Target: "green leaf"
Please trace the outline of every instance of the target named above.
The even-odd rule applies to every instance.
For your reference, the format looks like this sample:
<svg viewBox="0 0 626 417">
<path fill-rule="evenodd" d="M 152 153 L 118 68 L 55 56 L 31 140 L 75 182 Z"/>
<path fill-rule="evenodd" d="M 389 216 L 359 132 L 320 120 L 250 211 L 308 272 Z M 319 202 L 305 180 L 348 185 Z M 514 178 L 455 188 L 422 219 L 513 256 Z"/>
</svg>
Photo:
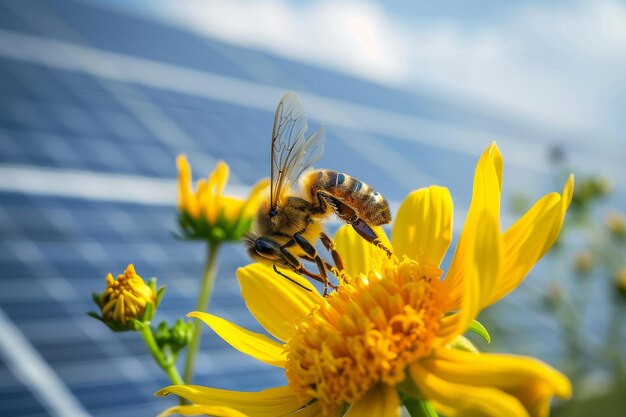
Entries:
<svg viewBox="0 0 626 417">
<path fill-rule="evenodd" d="M 488 343 L 492 342 L 491 341 L 491 338 L 489 333 L 485 327 L 479 322 L 477 320 L 473 320 L 471 325 L 469 326 L 468 330 L 471 331 L 480 336 Z"/>
</svg>

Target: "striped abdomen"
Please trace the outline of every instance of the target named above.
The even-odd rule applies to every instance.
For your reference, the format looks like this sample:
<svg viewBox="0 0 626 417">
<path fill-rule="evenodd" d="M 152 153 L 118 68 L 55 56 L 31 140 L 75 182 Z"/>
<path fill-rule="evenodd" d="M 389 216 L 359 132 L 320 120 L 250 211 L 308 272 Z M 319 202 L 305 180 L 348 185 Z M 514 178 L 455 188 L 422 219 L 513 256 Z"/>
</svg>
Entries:
<svg viewBox="0 0 626 417">
<path fill-rule="evenodd" d="M 390 223 L 391 219 L 388 202 L 381 194 L 365 183 L 349 175 L 330 170 L 314 170 L 307 173 L 303 181 L 303 187 L 305 192 L 309 192 L 314 204 L 318 204 L 318 193 L 326 193 L 339 200 L 354 210 L 360 218 L 373 226 Z"/>
</svg>

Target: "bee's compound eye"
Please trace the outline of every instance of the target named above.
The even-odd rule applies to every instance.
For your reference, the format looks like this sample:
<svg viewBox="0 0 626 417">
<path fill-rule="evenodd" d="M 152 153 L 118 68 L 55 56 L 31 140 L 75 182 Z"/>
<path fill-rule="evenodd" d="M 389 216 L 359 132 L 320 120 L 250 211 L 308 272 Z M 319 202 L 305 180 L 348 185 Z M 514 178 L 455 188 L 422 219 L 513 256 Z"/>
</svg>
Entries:
<svg viewBox="0 0 626 417">
<path fill-rule="evenodd" d="M 255 251 L 260 255 L 264 257 L 269 257 L 275 254 L 277 249 L 280 250 L 280 247 L 274 242 L 269 240 L 263 239 L 257 239 L 255 243 Z"/>
<path fill-rule="evenodd" d="M 277 213 L 277 212 L 276 208 L 271 208 L 269 212 L 269 214 L 270 218 L 275 216 Z"/>
</svg>

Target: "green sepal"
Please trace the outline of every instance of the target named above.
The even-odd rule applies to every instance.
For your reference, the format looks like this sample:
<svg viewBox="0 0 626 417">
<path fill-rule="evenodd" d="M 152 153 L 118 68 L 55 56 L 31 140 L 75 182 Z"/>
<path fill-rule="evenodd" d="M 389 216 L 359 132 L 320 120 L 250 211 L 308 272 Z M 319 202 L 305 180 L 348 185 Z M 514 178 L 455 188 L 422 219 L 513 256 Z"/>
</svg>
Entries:
<svg viewBox="0 0 626 417">
<path fill-rule="evenodd" d="M 92 299 L 96 305 L 100 306 L 100 302 L 101 294 L 97 292 L 92 292 Z"/>
<path fill-rule="evenodd" d="M 411 417 L 438 417 L 438 414 L 430 402 L 424 399 L 415 385 L 409 372 L 407 370 L 405 378 L 401 383 L 396 386 L 399 398 Z"/>
<path fill-rule="evenodd" d="M 145 322 L 149 322 L 151 321 L 154 314 L 154 305 L 151 303 L 147 303 L 141 318 L 141 321 Z"/>
<path fill-rule="evenodd" d="M 476 334 L 482 337 L 487 343 L 491 343 L 491 338 L 489 333 L 485 327 L 478 321 L 477 320 L 473 320 L 467 330 L 471 331 Z"/>
<path fill-rule="evenodd" d="M 86 313 L 87 315 L 102 322 L 104 322 L 103 318 L 97 313 L 92 311 Z"/>
<path fill-rule="evenodd" d="M 143 327 L 148 325 L 148 324 L 133 318 L 131 318 L 128 323 L 128 330 L 134 331 L 138 331 L 142 329 Z"/>
<path fill-rule="evenodd" d="M 157 279 L 154 277 L 153 277 L 148 281 L 148 285 L 154 295 L 157 291 Z"/>
<path fill-rule="evenodd" d="M 252 218 L 244 219 L 238 218 L 235 223 L 227 219 L 223 211 L 219 214 L 215 223 L 210 223 L 203 217 L 196 219 L 186 212 L 178 212 L 178 223 L 181 230 L 177 233 L 172 232 L 176 238 L 186 240 L 204 240 L 216 243 L 240 240 L 244 234 L 250 230 L 252 223 Z"/>
<path fill-rule="evenodd" d="M 244 220 L 240 219 L 237 223 L 232 233 L 234 238 L 240 239 L 241 238 L 247 233 L 249 232 L 252 227 L 253 220 L 254 219 L 250 217 L 250 218 Z"/>
<path fill-rule="evenodd" d="M 464 336 L 460 335 L 455 338 L 448 346 L 450 348 L 469 352 L 474 353 L 479 353 L 479 351 L 471 341 Z"/>
<path fill-rule="evenodd" d="M 401 399 L 403 404 L 406 408 L 408 412 L 411 417 L 438 417 L 438 414 L 430 402 L 425 400 L 419 400 L 412 397 L 406 396 L 401 395 Z"/>
<path fill-rule="evenodd" d="M 164 286 L 160 288 L 159 288 L 157 292 L 156 293 L 156 304 L 157 308 L 159 306 L 162 299 L 163 298 L 166 287 Z"/>
</svg>

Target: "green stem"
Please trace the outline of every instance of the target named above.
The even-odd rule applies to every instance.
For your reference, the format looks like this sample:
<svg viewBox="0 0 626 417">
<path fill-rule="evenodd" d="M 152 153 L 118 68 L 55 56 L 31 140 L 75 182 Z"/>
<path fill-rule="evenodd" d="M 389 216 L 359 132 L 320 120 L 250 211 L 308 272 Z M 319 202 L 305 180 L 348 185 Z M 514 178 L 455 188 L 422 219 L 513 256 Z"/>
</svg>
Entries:
<svg viewBox="0 0 626 417">
<path fill-rule="evenodd" d="M 411 417 L 439 417 L 433 406 L 428 401 L 420 400 L 414 398 L 409 396 L 404 396 L 403 402 L 409 413 Z"/>
<path fill-rule="evenodd" d="M 151 328 L 148 324 L 143 324 L 141 328 L 140 332 L 150 352 L 157 363 L 165 372 L 168 376 L 171 382 L 176 385 L 184 383 L 175 365 L 176 361 L 175 357 L 166 358 L 162 350 L 158 347 Z"/>
<path fill-rule="evenodd" d="M 217 265 L 217 256 L 220 244 L 218 242 L 209 242 L 207 248 L 207 256 L 201 284 L 201 288 L 196 307 L 196 311 L 205 312 L 208 307 L 210 298 L 216 275 Z M 192 379 L 194 361 L 197 350 L 200 344 L 202 328 L 202 324 L 200 320 L 194 320 L 194 332 L 188 348 L 184 372 L 184 378 L 185 384 L 190 384 Z"/>
</svg>

